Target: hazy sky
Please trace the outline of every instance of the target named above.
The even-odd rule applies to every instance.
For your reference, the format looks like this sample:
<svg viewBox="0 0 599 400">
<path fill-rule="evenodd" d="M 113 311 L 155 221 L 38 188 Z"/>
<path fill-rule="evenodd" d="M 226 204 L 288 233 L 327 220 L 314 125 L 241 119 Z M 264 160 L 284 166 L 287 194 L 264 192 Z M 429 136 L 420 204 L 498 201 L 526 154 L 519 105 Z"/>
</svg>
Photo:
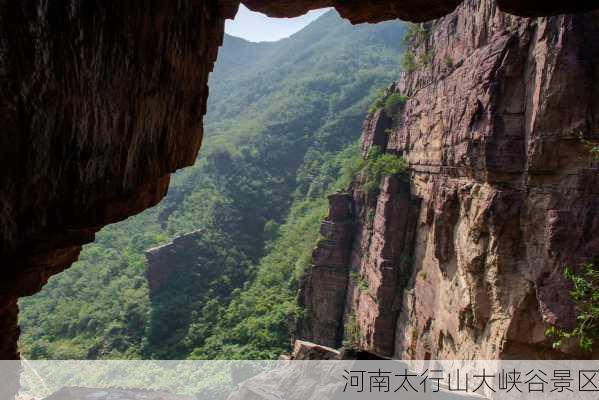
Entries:
<svg viewBox="0 0 599 400">
<path fill-rule="evenodd" d="M 226 33 L 254 42 L 263 41 L 275 41 L 289 36 L 298 31 L 327 11 L 328 9 L 315 10 L 296 18 L 270 18 L 262 14 L 251 11 L 241 4 L 237 17 L 232 21 L 227 19 L 225 29 Z"/>
</svg>

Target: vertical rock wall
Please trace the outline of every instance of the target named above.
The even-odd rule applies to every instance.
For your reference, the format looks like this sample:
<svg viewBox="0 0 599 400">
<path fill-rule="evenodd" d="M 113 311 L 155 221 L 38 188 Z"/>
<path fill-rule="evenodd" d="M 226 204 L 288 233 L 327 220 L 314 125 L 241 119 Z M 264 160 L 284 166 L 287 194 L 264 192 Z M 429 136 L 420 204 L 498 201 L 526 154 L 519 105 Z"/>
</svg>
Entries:
<svg viewBox="0 0 599 400">
<path fill-rule="evenodd" d="M 328 217 L 322 221 L 320 231 L 323 238 L 318 242 L 312 256 L 312 264 L 309 270 L 300 283 L 300 293 L 299 297 L 300 305 L 306 310 L 305 317 L 299 324 L 299 336 L 320 344 L 331 347 L 339 347 L 343 337 L 343 319 L 347 286 L 348 282 L 350 249 L 353 240 L 355 220 L 353 202 L 351 195 L 342 193 L 329 195 L 330 208 Z"/>
<path fill-rule="evenodd" d="M 364 153 L 374 144 L 387 152 L 407 157 L 411 172 L 409 189 L 385 177 L 375 198 L 368 198 L 357 181 L 352 192 L 358 227 L 352 244 L 350 269 L 355 271 L 348 283 L 345 316 L 355 315 L 360 331 L 360 347 L 401 358 L 525 358 L 582 357 L 575 346 L 566 346 L 558 353 L 543 333 L 548 324 L 571 328 L 576 313 L 562 272 L 564 265 L 573 265 L 599 255 L 599 171 L 578 137 L 599 140 L 599 40 L 599 26 L 596 13 L 525 20 L 502 13 L 489 1 L 467 0 L 451 15 L 426 25 L 426 32 L 416 35 L 411 47 L 416 65 L 387 91 L 409 97 L 391 122 L 383 111 L 375 113 L 365 124 L 363 137 Z"/>
</svg>

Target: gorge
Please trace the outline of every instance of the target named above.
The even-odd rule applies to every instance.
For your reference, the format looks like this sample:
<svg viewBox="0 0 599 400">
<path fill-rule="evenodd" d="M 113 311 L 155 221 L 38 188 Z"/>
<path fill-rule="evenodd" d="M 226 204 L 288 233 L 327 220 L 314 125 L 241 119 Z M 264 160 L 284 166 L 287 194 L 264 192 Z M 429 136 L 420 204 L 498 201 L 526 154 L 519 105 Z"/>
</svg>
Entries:
<svg viewBox="0 0 599 400">
<path fill-rule="evenodd" d="M 406 157 L 410 170 L 409 184 L 386 176 L 377 195 L 362 191 L 355 180 L 349 193 L 333 196 L 324 236 L 333 235 L 340 248 L 319 246 L 302 291 L 307 314 L 298 332 L 306 338 L 338 345 L 348 316 L 355 316 L 361 346 L 386 355 L 414 358 L 578 357 L 577 348 L 552 353 L 543 329 L 548 324 L 570 326 L 575 313 L 560 269 L 596 256 L 599 249 L 598 172 L 578 137 L 599 140 L 599 52 L 597 41 L 584 39 L 598 37 L 597 12 L 535 19 L 514 17 L 499 10 L 529 17 L 591 10 L 591 2 L 497 1 L 446 1 L 378 1 L 374 2 L 330 1 L 244 1 L 245 6 L 279 17 L 297 15 L 314 7 L 334 6 L 353 23 L 401 18 L 420 21 L 451 14 L 430 24 L 409 44 L 416 63 L 384 94 L 407 96 L 391 116 L 379 108 L 367 120 L 363 137 L 364 156 L 375 144 L 385 153 Z M 5 3 L 0 13 L 1 61 L 5 134 L 2 138 L 3 191 L 0 196 L 3 267 L 0 294 L 0 358 L 18 358 L 17 298 L 37 292 L 50 276 L 68 268 L 98 229 L 155 205 L 166 193 L 171 172 L 193 163 L 202 140 L 202 121 L 208 94 L 207 82 L 223 38 L 223 19 L 234 16 L 236 1 L 139 2 L 74 1 Z M 312 304 L 324 290 L 333 301 Z M 339 316 L 327 322 L 323 314 Z"/>
</svg>

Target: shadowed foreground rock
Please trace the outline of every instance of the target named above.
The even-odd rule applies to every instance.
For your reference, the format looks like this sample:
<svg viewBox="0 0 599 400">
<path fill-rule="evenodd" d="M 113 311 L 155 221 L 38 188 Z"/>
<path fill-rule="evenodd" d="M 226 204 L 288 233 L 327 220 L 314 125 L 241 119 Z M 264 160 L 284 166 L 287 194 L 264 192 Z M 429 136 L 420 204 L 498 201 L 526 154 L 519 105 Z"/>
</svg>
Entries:
<svg viewBox="0 0 599 400">
<path fill-rule="evenodd" d="M 46 1 L 3 1 L 0 10 L 0 64 L 2 123 L 0 167 L 2 182 L 0 196 L 0 252 L 2 256 L 0 271 L 0 359 L 16 358 L 17 327 L 9 323 L 16 320 L 16 298 L 37 292 L 51 275 L 61 271 L 77 259 L 82 244 L 93 241 L 95 232 L 105 225 L 125 218 L 158 203 L 167 191 L 170 173 L 194 162 L 202 137 L 202 121 L 208 93 L 207 80 L 223 36 L 224 17 L 213 3 L 204 1 L 174 2 L 160 0 L 115 2 L 99 1 Z"/>
</svg>

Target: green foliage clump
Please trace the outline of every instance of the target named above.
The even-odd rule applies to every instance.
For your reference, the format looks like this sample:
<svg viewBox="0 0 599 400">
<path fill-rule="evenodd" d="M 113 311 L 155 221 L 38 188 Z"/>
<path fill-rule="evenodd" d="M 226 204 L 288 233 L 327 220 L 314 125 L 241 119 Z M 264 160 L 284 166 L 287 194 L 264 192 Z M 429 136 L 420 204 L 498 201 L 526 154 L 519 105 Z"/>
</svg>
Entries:
<svg viewBox="0 0 599 400">
<path fill-rule="evenodd" d="M 385 94 L 386 90 L 383 88 L 378 91 L 374 100 L 371 104 L 368 109 L 368 116 L 371 117 L 375 114 L 374 113 L 385 106 Z"/>
<path fill-rule="evenodd" d="M 581 133 L 580 132 L 579 137 L 581 141 L 591 156 L 593 160 L 599 161 L 599 144 L 594 143 L 584 138 L 583 134 Z"/>
<path fill-rule="evenodd" d="M 345 328 L 345 339 L 343 343 L 344 347 L 352 348 L 356 349 L 360 347 L 360 342 L 362 335 L 358 320 L 355 314 L 351 313 L 346 317 Z"/>
<path fill-rule="evenodd" d="M 426 50 L 418 54 L 418 61 L 419 65 L 424 66 L 426 66 L 430 64 L 432 59 L 432 53 L 430 50 Z"/>
<path fill-rule="evenodd" d="M 361 164 L 361 171 L 364 181 L 363 190 L 369 193 L 374 193 L 378 191 L 380 181 L 383 176 L 405 176 L 407 173 L 407 163 L 405 159 L 401 157 L 392 154 L 382 153 L 379 147 L 375 145 L 370 150 L 366 159 Z"/>
<path fill-rule="evenodd" d="M 368 292 L 369 288 L 368 282 L 366 278 L 356 271 L 351 271 L 350 276 L 351 280 L 355 283 L 356 287 L 362 292 Z"/>
<path fill-rule="evenodd" d="M 424 43 L 428 38 L 430 34 L 430 30 L 422 23 L 412 23 L 408 25 L 408 28 L 403 40 L 404 45 L 409 46 L 418 46 Z"/>
<path fill-rule="evenodd" d="M 570 267 L 565 268 L 564 277 L 572 283 L 573 289 L 570 294 L 572 299 L 575 301 L 577 310 L 577 324 L 575 328 L 571 330 L 566 330 L 553 326 L 546 330 L 546 335 L 556 339 L 553 344 L 554 348 L 560 348 L 565 340 L 576 339 L 581 349 L 589 352 L 593 350 L 595 344 L 599 338 L 599 268 L 592 262 L 580 264 L 578 271 L 575 271 Z"/>
<path fill-rule="evenodd" d="M 451 56 L 447 55 L 445 55 L 444 60 L 445 65 L 449 68 L 452 68 L 454 64 L 453 58 Z"/>
<path fill-rule="evenodd" d="M 383 88 L 378 94 L 373 102 L 368 109 L 368 113 L 369 117 L 372 117 L 376 111 L 383 108 L 387 116 L 391 118 L 394 118 L 399 106 L 405 104 L 408 98 L 404 96 L 399 93 L 392 93 L 386 96 L 386 92 Z"/>
<path fill-rule="evenodd" d="M 398 107 L 405 104 L 407 100 L 407 96 L 402 95 L 399 93 L 393 93 L 387 97 L 384 103 L 384 107 L 386 114 L 390 117 L 394 117 L 398 109 Z"/>
<path fill-rule="evenodd" d="M 401 62 L 401 66 L 402 70 L 407 72 L 409 73 L 413 72 L 417 69 L 417 65 L 414 54 L 412 51 L 407 51 L 402 55 Z"/>
</svg>

